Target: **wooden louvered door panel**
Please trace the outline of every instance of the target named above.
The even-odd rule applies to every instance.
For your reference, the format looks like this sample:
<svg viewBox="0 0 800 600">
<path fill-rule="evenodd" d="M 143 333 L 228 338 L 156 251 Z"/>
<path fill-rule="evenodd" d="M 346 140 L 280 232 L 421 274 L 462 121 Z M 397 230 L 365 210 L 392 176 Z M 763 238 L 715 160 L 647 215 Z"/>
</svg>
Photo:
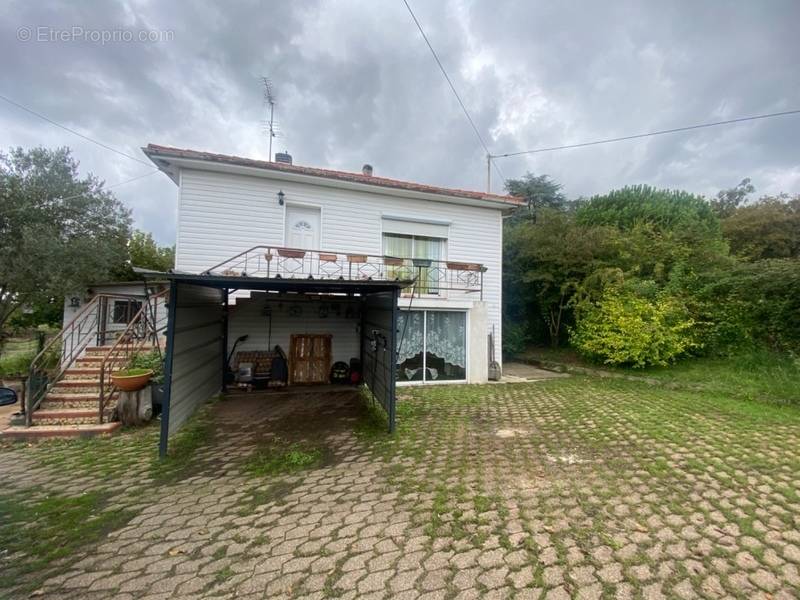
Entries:
<svg viewBox="0 0 800 600">
<path fill-rule="evenodd" d="M 331 334 L 293 334 L 290 339 L 289 376 L 289 384 L 327 383 L 331 365 Z"/>
</svg>

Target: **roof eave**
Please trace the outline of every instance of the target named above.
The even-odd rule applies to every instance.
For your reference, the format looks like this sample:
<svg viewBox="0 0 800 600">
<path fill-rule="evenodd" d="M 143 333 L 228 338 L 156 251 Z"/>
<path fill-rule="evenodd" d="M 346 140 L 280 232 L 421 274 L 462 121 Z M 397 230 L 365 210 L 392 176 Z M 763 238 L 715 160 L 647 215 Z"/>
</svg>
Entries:
<svg viewBox="0 0 800 600">
<path fill-rule="evenodd" d="M 350 190 L 367 191 L 393 196 L 434 201 L 462 205 L 469 205 L 508 211 L 518 208 L 519 204 L 510 201 L 489 197 L 477 198 L 452 194 L 437 193 L 406 189 L 373 183 L 338 179 L 317 175 L 250 166 L 200 158 L 188 158 L 145 147 L 143 151 L 157 167 L 163 171 L 178 185 L 179 179 L 179 169 L 183 168 L 241 174 L 256 177 L 311 184 Z"/>
</svg>

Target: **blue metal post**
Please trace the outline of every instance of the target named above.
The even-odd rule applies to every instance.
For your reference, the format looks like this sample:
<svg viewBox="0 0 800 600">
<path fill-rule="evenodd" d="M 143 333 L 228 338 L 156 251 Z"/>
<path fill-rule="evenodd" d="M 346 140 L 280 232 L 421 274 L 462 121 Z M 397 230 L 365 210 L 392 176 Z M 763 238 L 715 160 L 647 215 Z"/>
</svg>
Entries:
<svg viewBox="0 0 800 600">
<path fill-rule="evenodd" d="M 159 457 L 164 458 L 167 454 L 169 430 L 169 420 L 171 393 L 174 349 L 174 342 L 177 298 L 178 294 L 178 287 L 176 281 L 172 280 L 170 283 L 170 294 L 168 308 L 168 316 L 166 350 L 164 373 L 164 391 L 162 403 L 161 426 L 161 432 L 159 444 Z"/>
</svg>

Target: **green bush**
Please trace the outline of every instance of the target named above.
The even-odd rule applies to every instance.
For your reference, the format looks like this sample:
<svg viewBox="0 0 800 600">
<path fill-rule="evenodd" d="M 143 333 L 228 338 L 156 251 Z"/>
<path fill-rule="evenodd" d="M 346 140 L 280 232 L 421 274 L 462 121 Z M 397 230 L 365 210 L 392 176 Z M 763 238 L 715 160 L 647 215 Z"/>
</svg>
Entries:
<svg viewBox="0 0 800 600">
<path fill-rule="evenodd" d="M 521 355 L 529 344 L 529 336 L 524 326 L 516 323 L 505 323 L 503 328 L 502 351 L 504 357 L 512 357 Z"/>
<path fill-rule="evenodd" d="M 35 356 L 36 352 L 26 352 L 24 353 L 14 353 L 0 358 L 0 377 L 7 378 L 22 375 L 27 375 L 29 371 L 31 362 Z"/>
<path fill-rule="evenodd" d="M 800 259 L 771 259 L 747 263 L 741 262 L 720 273 L 715 273 L 699 286 L 696 295 L 703 314 L 703 320 L 708 321 L 708 346 L 721 353 L 734 352 L 759 345 L 778 351 L 800 352 Z"/>
<path fill-rule="evenodd" d="M 153 350 L 145 353 L 138 353 L 134 355 L 128 367 L 128 370 L 151 370 L 153 373 L 151 381 L 157 384 L 163 383 L 164 377 L 163 360 L 158 350 Z"/>
<path fill-rule="evenodd" d="M 694 322 L 683 303 L 673 297 L 662 295 L 649 299 L 641 296 L 632 291 L 616 287 L 609 287 L 597 302 L 585 301 L 576 306 L 576 324 L 571 333 L 570 341 L 578 351 L 588 358 L 612 365 L 627 365 L 639 368 L 652 365 L 666 365 L 698 346 L 694 338 Z"/>
</svg>

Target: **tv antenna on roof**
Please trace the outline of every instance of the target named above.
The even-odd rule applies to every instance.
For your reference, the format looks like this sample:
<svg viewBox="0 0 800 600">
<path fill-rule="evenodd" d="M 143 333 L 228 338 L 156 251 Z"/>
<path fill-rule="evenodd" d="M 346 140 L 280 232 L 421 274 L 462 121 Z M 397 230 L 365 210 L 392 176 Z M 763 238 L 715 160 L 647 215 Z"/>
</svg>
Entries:
<svg viewBox="0 0 800 600">
<path fill-rule="evenodd" d="M 274 116 L 275 98 L 272 83 L 268 77 L 261 77 L 264 90 L 264 102 L 268 105 L 269 113 L 268 127 L 269 145 L 269 151 L 268 160 L 273 162 L 272 149 L 272 142 L 277 134 L 274 122 Z"/>
</svg>

